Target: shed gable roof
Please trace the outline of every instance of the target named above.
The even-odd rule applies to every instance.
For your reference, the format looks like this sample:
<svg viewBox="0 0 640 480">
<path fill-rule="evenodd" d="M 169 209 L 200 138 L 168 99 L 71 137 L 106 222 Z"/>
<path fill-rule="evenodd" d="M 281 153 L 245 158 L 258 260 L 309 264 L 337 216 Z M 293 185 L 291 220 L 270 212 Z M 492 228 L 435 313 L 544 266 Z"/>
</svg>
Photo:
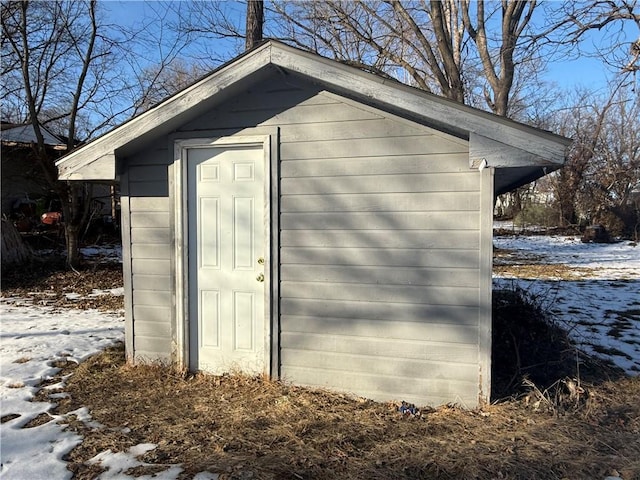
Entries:
<svg viewBox="0 0 640 480">
<path fill-rule="evenodd" d="M 470 168 L 477 167 L 485 160 L 489 167 L 512 169 L 508 180 L 496 185 L 497 192 L 525 183 L 543 175 L 542 167 L 549 171 L 559 168 L 564 162 L 566 148 L 571 142 L 566 138 L 501 117 L 383 78 L 317 55 L 271 40 L 225 64 L 209 75 L 150 109 L 62 158 L 57 164 L 61 180 L 112 180 L 116 178 L 116 154 L 135 150 L 136 146 L 172 131 L 176 126 L 196 117 L 213 106 L 241 92 L 246 85 L 254 82 L 262 75 L 273 74 L 274 69 L 284 75 L 295 75 L 329 90 L 460 137 L 470 141 Z"/>
</svg>

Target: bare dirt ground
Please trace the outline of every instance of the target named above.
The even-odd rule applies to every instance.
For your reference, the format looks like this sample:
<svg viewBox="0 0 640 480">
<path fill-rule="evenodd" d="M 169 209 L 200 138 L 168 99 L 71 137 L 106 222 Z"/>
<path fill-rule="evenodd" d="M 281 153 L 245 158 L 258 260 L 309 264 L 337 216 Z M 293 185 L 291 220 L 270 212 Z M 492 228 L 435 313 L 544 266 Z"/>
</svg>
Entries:
<svg viewBox="0 0 640 480">
<path fill-rule="evenodd" d="M 494 403 L 472 412 L 451 405 L 402 414 L 397 403 L 381 403 L 332 392 L 303 388 L 262 378 L 237 375 L 220 376 L 186 374 L 168 365 L 126 365 L 122 346 L 108 350 L 77 367 L 67 366 L 60 375 L 72 373 L 65 388 L 66 398 L 47 401 L 58 402 L 57 413 L 69 412 L 86 405 L 97 425 L 74 421 L 68 426 L 83 435 L 84 441 L 67 458 L 75 479 L 94 479 L 102 470 L 87 461 L 104 450 L 123 451 L 141 443 L 153 443 L 159 446 L 141 458 L 152 467 L 139 467 L 126 473 L 133 476 L 151 475 L 166 470 L 170 464 L 180 464 L 184 470 L 179 478 L 190 479 L 198 472 L 220 473 L 220 479 L 435 479 L 602 479 L 607 475 L 618 475 L 625 480 L 640 478 L 640 378 L 626 378 L 617 369 L 578 354 L 562 330 L 542 319 L 542 313 L 513 291 L 494 295 Z M 119 265 L 92 265 L 77 273 L 48 266 L 34 272 L 22 271 L 2 278 L 2 295 L 61 307 L 119 309 L 123 298 L 104 295 L 79 300 L 68 298 L 68 293 L 90 294 L 122 285 Z M 42 399 L 60 391 L 41 391 Z M 522 328 L 514 329 L 512 319 L 517 317 Z"/>
</svg>

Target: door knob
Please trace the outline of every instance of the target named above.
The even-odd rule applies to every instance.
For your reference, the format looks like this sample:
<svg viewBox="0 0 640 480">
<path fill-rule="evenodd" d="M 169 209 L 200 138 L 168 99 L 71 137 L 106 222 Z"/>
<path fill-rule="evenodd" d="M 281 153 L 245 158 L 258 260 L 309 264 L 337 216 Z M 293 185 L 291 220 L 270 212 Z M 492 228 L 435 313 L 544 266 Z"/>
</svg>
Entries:
<svg viewBox="0 0 640 480">
<path fill-rule="evenodd" d="M 261 258 L 258 258 L 257 262 L 259 265 L 263 265 L 265 262 L 264 257 L 259 257 Z"/>
<path fill-rule="evenodd" d="M 256 278 L 257 281 L 260 282 L 264 282 L 264 274 L 262 273 L 260 273 Z"/>
</svg>

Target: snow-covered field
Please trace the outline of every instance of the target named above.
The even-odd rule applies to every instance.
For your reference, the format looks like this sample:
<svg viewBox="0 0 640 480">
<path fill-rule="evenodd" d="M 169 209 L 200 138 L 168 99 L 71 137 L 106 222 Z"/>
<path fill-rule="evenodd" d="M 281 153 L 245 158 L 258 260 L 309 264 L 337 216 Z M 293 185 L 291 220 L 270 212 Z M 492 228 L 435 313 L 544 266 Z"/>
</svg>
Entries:
<svg viewBox="0 0 640 480">
<path fill-rule="evenodd" d="M 585 352 L 598 355 L 609 359 L 629 373 L 636 375 L 640 373 L 640 247 L 629 241 L 609 244 L 582 243 L 578 237 L 523 236 L 494 237 L 494 244 L 497 248 L 517 251 L 515 264 L 561 264 L 575 270 L 569 278 L 520 278 L 515 267 L 513 275 L 494 276 L 494 288 L 519 286 L 537 299 L 571 335 L 574 340 Z"/>
<path fill-rule="evenodd" d="M 95 311 L 57 310 L 45 307 L 10 304 L 0 298 L 0 392 L 2 423 L 0 427 L 1 468 L 0 478 L 22 480 L 63 479 L 72 477 L 62 457 L 82 440 L 75 434 L 65 430 L 66 417 L 50 414 L 51 403 L 32 401 L 40 383 L 55 376 L 59 362 L 79 362 L 109 345 L 123 338 L 123 318 L 119 315 Z M 518 286 L 537 296 L 571 332 L 572 336 L 587 351 L 608 357 L 632 374 L 640 373 L 640 247 L 627 242 L 607 245 L 583 244 L 575 237 L 495 237 L 494 244 L 501 249 L 519 250 L 516 262 L 521 263 L 529 257 L 532 263 L 554 263 L 583 268 L 570 280 L 494 277 L 495 286 Z M 156 447 L 150 444 L 143 444 L 121 453 L 102 452 L 93 459 L 108 470 L 98 478 L 132 478 L 123 472 L 141 464 L 135 457 Z M 168 466 L 166 471 L 153 475 L 155 479 L 175 479 L 182 469 L 178 465 Z M 30 426 L 29 422 L 44 415 L 52 417 L 50 421 Z M 90 420 L 89 411 L 82 409 L 72 413 L 82 419 Z M 196 480 L 217 478 L 208 473 L 201 473 Z M 58 389 L 64 385 L 53 384 L 43 388 Z"/>
</svg>

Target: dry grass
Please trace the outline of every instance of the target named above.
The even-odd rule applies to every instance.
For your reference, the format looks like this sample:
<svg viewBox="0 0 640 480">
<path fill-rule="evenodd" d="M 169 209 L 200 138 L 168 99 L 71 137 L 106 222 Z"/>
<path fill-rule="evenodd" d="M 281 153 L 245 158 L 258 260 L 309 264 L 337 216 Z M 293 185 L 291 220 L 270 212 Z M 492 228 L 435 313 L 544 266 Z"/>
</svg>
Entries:
<svg viewBox="0 0 640 480">
<path fill-rule="evenodd" d="M 186 375 L 170 367 L 157 365 L 135 366 L 125 365 L 122 347 L 108 350 L 79 366 L 67 384 L 71 399 L 63 401 L 59 408 L 67 412 L 84 404 L 102 428 L 89 428 L 77 421 L 71 426 L 83 434 L 85 441 L 68 456 L 75 479 L 94 479 L 99 470 L 85 462 L 104 450 L 123 451 L 144 441 L 159 445 L 142 457 L 145 462 L 156 465 L 179 464 L 185 469 L 181 478 L 191 478 L 196 472 L 207 471 L 223 474 L 221 478 L 285 479 L 354 478 L 372 479 L 473 478 L 601 478 L 615 469 L 626 479 L 640 478 L 640 379 L 627 378 L 590 388 L 582 408 L 560 416 L 545 408 L 545 393 L 532 391 L 529 396 L 469 412 L 450 406 L 422 411 L 420 416 L 401 416 L 395 404 L 384 404 L 319 390 L 312 390 L 248 376 Z M 138 473 L 154 473 L 143 468 Z"/>
<path fill-rule="evenodd" d="M 595 269 L 579 267 L 571 267 L 567 265 L 558 263 L 548 263 L 548 259 L 543 256 L 518 250 L 506 249 L 494 247 L 494 252 L 493 273 L 502 276 L 514 278 L 539 279 L 560 280 L 577 280 L 592 277 Z"/>
<path fill-rule="evenodd" d="M 578 267 L 572 267 L 562 264 L 547 264 L 525 263 L 517 263 L 519 264 L 498 265 L 494 265 L 493 272 L 498 275 L 514 278 L 542 279 L 559 280 L 577 280 L 587 278 L 592 275 L 593 269 Z"/>
<path fill-rule="evenodd" d="M 519 395 L 528 391 L 532 385 L 542 390 L 553 390 L 555 395 L 565 396 L 562 386 L 562 380 L 569 379 L 584 381 L 597 384 L 623 376 L 625 372 L 608 360 L 587 355 L 576 347 L 567 331 L 559 325 L 543 306 L 545 301 L 531 296 L 523 289 L 493 290 L 492 327 L 492 395 L 497 399 Z M 559 405 L 560 409 L 573 408 L 570 403 Z"/>
</svg>

